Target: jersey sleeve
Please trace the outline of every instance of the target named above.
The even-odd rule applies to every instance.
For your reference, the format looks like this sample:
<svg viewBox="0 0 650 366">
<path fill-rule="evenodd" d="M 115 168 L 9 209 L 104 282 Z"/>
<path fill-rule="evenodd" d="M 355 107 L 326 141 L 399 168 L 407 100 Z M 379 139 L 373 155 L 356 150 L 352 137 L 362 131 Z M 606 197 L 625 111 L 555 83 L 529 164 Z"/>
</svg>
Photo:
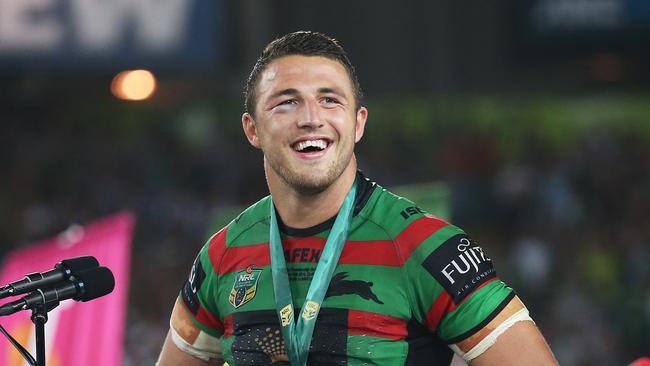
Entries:
<svg viewBox="0 0 650 366">
<path fill-rule="evenodd" d="M 447 344 L 453 344 L 461 341 L 478 332 L 501 312 L 514 296 L 513 290 L 505 285 L 497 275 L 492 262 L 481 246 L 462 230 L 452 225 L 440 225 L 439 220 L 431 217 L 421 217 L 419 226 L 436 225 L 442 227 L 423 231 L 432 233 L 423 238 L 420 243 L 412 243 L 406 244 L 415 248 L 405 263 L 404 268 L 413 298 L 415 316 L 424 323 Z"/>
<path fill-rule="evenodd" d="M 216 234 L 204 245 L 193 263 L 189 276 L 185 281 L 181 289 L 179 296 L 184 310 L 190 319 L 203 331 L 215 337 L 221 337 L 224 331 L 224 327 L 223 323 L 220 319 L 218 309 L 216 303 L 218 287 L 218 276 L 214 266 L 218 266 L 221 256 L 225 248 L 226 227 Z"/>
</svg>

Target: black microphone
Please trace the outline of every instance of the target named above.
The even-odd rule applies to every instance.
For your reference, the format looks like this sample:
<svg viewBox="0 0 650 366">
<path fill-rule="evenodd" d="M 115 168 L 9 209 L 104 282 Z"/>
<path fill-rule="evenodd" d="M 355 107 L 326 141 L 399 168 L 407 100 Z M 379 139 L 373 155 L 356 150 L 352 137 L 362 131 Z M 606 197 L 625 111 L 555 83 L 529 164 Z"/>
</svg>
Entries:
<svg viewBox="0 0 650 366">
<path fill-rule="evenodd" d="M 50 287 L 62 281 L 71 278 L 69 277 L 79 271 L 99 267 L 98 261 L 93 256 L 82 256 L 63 260 L 55 265 L 54 269 L 44 272 L 27 274 L 24 279 L 16 281 L 4 286 L 0 287 L 0 298 L 3 298 L 33 291 L 37 289 Z"/>
<path fill-rule="evenodd" d="M 64 283 L 48 289 L 39 289 L 20 299 L 0 306 L 0 316 L 9 315 L 18 311 L 30 309 L 40 305 L 45 305 L 46 307 L 51 304 L 56 305 L 62 300 L 71 299 L 84 302 L 106 295 L 113 291 L 115 283 L 113 273 L 106 267 L 98 267 L 80 271 L 74 274 Z"/>
</svg>

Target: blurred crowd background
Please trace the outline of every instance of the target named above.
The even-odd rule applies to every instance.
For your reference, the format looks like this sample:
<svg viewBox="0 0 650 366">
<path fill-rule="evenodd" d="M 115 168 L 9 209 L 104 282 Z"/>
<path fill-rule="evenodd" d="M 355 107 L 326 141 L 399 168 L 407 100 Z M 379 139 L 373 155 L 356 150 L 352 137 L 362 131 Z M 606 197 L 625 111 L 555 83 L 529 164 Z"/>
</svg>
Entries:
<svg viewBox="0 0 650 366">
<path fill-rule="evenodd" d="M 205 240 L 244 207 L 267 193 L 260 153 L 249 146 L 241 131 L 243 83 L 261 48 L 278 35 L 301 29 L 321 31 L 340 39 L 356 66 L 370 113 L 365 135 L 356 152 L 365 174 L 386 188 L 433 182 L 446 188 L 449 219 L 479 241 L 491 256 L 501 277 L 519 292 L 562 365 L 625 365 L 650 351 L 650 4 L 643 0 L 511 0 L 457 2 L 449 0 L 398 2 L 385 0 L 310 2 L 284 1 L 166 0 L 92 1 L 37 0 L 0 2 L 0 254 L 57 234 L 73 223 L 84 223 L 127 208 L 136 215 L 124 366 L 153 364 L 168 329 L 168 312 L 195 256 Z M 142 101 L 119 100 L 110 90 L 114 76 L 127 69 L 149 69 L 158 80 L 154 95 Z"/>
</svg>

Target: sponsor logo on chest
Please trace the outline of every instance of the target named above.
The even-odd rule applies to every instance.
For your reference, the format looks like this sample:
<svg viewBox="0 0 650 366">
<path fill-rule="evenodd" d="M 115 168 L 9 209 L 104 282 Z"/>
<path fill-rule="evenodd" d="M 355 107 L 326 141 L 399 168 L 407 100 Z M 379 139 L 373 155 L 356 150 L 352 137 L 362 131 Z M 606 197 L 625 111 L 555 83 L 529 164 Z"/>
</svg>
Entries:
<svg viewBox="0 0 650 366">
<path fill-rule="evenodd" d="M 291 249 L 285 249 L 284 251 L 285 261 L 288 263 L 318 263 L 322 251 L 321 249 L 305 248 L 293 248 Z"/>
</svg>

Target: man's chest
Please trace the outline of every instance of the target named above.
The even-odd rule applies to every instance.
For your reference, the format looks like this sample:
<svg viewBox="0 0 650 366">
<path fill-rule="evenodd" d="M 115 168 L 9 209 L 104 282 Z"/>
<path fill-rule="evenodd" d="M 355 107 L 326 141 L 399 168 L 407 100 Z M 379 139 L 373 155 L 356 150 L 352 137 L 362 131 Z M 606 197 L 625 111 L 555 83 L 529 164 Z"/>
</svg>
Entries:
<svg viewBox="0 0 650 366">
<path fill-rule="evenodd" d="M 339 264 L 331 279 L 317 319 L 310 351 L 310 360 L 316 364 L 349 364 L 347 360 L 364 359 L 382 355 L 384 348 L 396 353 L 392 357 L 405 354 L 405 341 L 409 321 L 411 317 L 409 301 L 403 288 L 399 268 L 371 266 L 360 264 Z M 271 271 L 269 266 L 259 267 L 251 266 L 245 269 L 220 278 L 218 289 L 216 293 L 219 313 L 223 314 L 224 334 L 222 341 L 225 355 L 229 353 L 236 365 L 247 364 L 243 359 L 255 360 L 252 364 L 267 364 L 272 361 L 283 361 L 287 355 L 280 329 L 280 320 L 276 308 Z M 299 315 L 317 264 L 306 260 L 288 263 L 287 270 L 294 302 L 295 313 Z M 295 258 L 308 258 L 314 254 L 307 251 L 299 251 Z"/>
</svg>

